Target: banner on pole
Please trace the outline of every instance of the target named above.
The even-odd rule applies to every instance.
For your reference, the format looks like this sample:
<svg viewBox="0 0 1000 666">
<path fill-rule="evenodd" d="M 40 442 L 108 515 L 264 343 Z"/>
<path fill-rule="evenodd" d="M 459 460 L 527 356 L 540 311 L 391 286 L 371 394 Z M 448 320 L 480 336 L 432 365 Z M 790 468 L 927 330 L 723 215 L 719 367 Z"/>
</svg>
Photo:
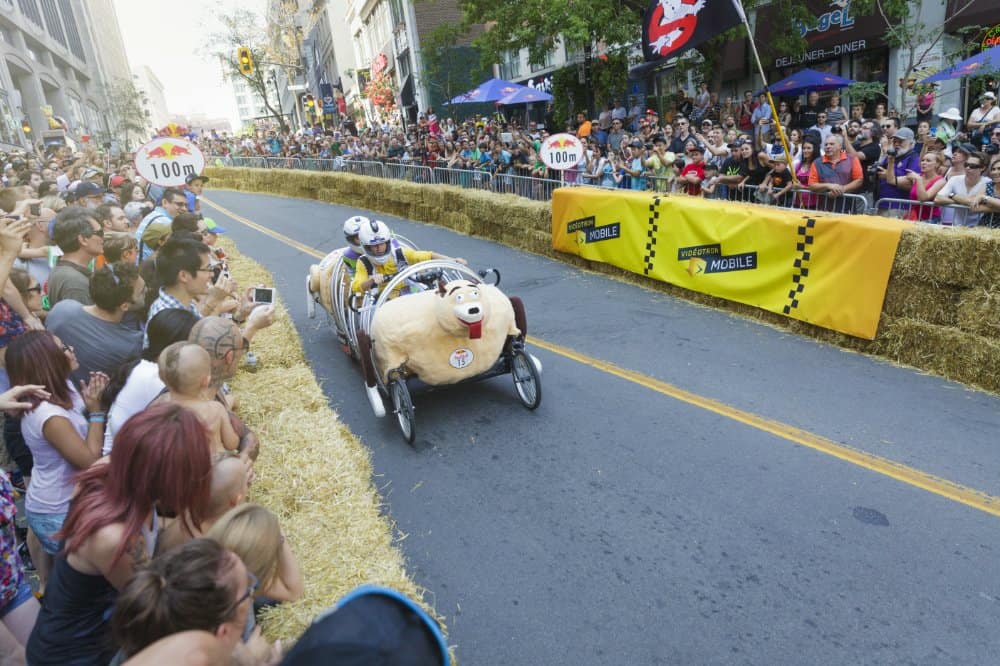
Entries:
<svg viewBox="0 0 1000 666">
<path fill-rule="evenodd" d="M 675 57 L 686 51 L 741 23 L 740 16 L 735 4 L 738 0 L 651 0 L 643 19 L 643 53 L 647 63 Z"/>
<path fill-rule="evenodd" d="M 861 215 L 821 214 L 682 196 L 666 196 L 589 188 L 559 188 L 553 193 L 552 216 L 553 249 L 612 265 L 674 285 L 756 307 L 861 338 L 875 339 L 889 276 L 904 222 Z"/>
</svg>

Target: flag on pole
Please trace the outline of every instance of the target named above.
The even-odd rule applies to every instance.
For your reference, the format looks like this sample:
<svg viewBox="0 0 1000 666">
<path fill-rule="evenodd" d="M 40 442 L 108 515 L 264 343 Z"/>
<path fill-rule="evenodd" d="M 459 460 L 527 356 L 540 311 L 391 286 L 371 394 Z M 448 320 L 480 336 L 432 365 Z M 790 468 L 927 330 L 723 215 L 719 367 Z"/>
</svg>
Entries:
<svg viewBox="0 0 1000 666">
<path fill-rule="evenodd" d="M 736 8 L 740 0 L 651 0 L 643 20 L 643 51 L 646 62 L 651 63 L 675 57 L 692 48 L 741 23 L 740 11 Z"/>
</svg>

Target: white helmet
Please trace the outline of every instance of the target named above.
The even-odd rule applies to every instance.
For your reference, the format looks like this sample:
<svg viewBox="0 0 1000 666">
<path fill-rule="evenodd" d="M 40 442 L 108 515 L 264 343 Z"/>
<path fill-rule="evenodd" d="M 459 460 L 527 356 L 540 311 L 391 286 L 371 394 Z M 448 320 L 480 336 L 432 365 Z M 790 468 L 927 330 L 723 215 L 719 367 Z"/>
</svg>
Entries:
<svg viewBox="0 0 1000 666">
<path fill-rule="evenodd" d="M 358 238 L 360 230 L 363 225 L 367 225 L 371 222 L 367 217 L 361 216 L 353 216 L 345 221 L 343 227 L 343 231 L 348 244 L 356 252 L 361 254 L 363 251 Z"/>
<path fill-rule="evenodd" d="M 362 225 L 359 233 L 360 241 L 365 255 L 373 262 L 380 265 L 386 263 L 391 255 L 391 247 L 392 233 L 388 227 L 384 222 L 377 220 L 369 220 L 366 224 Z M 373 253 L 373 246 L 383 244 L 385 244 L 385 250 L 378 254 Z"/>
</svg>

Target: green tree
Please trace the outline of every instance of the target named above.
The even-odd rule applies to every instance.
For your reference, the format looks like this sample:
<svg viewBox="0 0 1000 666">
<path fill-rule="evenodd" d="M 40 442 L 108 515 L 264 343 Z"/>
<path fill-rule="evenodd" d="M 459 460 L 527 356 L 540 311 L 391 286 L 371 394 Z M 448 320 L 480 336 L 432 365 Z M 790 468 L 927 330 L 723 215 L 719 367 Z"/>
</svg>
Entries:
<svg viewBox="0 0 1000 666">
<path fill-rule="evenodd" d="M 922 0 L 852 0 L 852 11 L 859 15 L 875 14 L 885 23 L 885 43 L 897 49 L 903 74 L 899 82 L 901 95 L 900 104 L 901 115 L 905 118 L 914 110 L 917 96 L 927 88 L 914 83 L 937 70 L 933 65 L 938 48 L 947 33 L 945 23 L 927 23 Z M 859 82 L 849 87 L 848 92 L 852 97 L 869 101 L 881 98 L 891 102 L 891 97 L 883 84 L 870 82 Z M 944 54 L 945 62 L 968 56 L 970 46 L 974 46 L 976 41 L 973 37 L 984 29 L 979 26 L 969 26 L 956 31 L 962 38 L 962 45 L 957 52 Z M 949 21 L 960 16 L 972 6 L 975 0 L 960 0 L 946 17 Z M 945 0 L 938 1 L 945 7 Z"/>
<path fill-rule="evenodd" d="M 268 33 L 263 22 L 256 13 L 245 9 L 237 9 L 230 14 L 218 14 L 218 20 L 222 29 L 210 35 L 208 39 L 228 78 L 244 80 L 254 95 L 262 101 L 269 115 L 273 116 L 283 131 L 287 131 L 288 127 L 280 105 L 280 97 L 269 97 L 269 88 L 274 89 L 273 72 L 275 68 L 284 69 L 289 78 L 298 65 L 296 57 L 288 47 L 286 31 Z M 255 65 L 253 73 L 248 75 L 241 72 L 237 58 L 237 50 L 240 46 L 249 48 Z"/>
<path fill-rule="evenodd" d="M 120 78 L 109 84 L 106 91 L 109 114 L 109 124 L 114 139 L 120 142 L 126 152 L 131 151 L 132 139 L 136 139 L 137 145 L 149 135 L 149 120 L 146 114 L 145 105 L 147 100 L 144 94 L 137 88 L 131 79 Z"/>
<path fill-rule="evenodd" d="M 488 77 L 487 72 L 479 62 L 475 48 L 468 45 L 471 40 L 469 26 L 457 23 L 443 23 L 435 28 L 422 38 L 421 58 L 423 65 L 422 78 L 433 100 L 448 100 L 467 90 Z"/>
<path fill-rule="evenodd" d="M 458 0 L 467 25 L 482 24 L 485 28 L 475 41 L 486 63 L 502 62 L 504 53 L 516 49 L 528 48 L 530 62 L 538 64 L 563 40 L 568 44 L 584 45 L 584 49 L 597 45 L 607 45 L 608 54 L 623 52 L 641 41 L 643 16 L 647 7 L 646 0 L 621 0 L 615 3 L 604 0 Z M 745 27 L 741 25 L 697 47 L 704 59 L 696 62 L 699 77 L 717 86 L 721 81 L 723 44 L 746 35 Z M 769 4 L 777 8 L 777 20 L 784 24 L 815 19 L 800 0 L 771 0 Z M 797 31 L 779 31 L 770 46 L 780 51 L 781 55 L 798 55 L 804 52 L 806 44 Z M 747 0 L 744 5 L 748 11 L 767 2 L 767 0 Z"/>
</svg>

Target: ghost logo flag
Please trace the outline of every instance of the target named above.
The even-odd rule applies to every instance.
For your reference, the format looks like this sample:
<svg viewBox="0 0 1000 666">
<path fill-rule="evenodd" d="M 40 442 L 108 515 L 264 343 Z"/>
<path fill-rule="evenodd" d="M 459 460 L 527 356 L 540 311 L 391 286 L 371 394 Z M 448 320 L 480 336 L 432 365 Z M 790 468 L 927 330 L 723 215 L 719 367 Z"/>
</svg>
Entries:
<svg viewBox="0 0 1000 666">
<path fill-rule="evenodd" d="M 678 56 L 686 50 L 695 47 L 741 22 L 740 16 L 734 4 L 737 0 L 651 0 L 643 19 L 643 56 L 648 63 Z"/>
</svg>

